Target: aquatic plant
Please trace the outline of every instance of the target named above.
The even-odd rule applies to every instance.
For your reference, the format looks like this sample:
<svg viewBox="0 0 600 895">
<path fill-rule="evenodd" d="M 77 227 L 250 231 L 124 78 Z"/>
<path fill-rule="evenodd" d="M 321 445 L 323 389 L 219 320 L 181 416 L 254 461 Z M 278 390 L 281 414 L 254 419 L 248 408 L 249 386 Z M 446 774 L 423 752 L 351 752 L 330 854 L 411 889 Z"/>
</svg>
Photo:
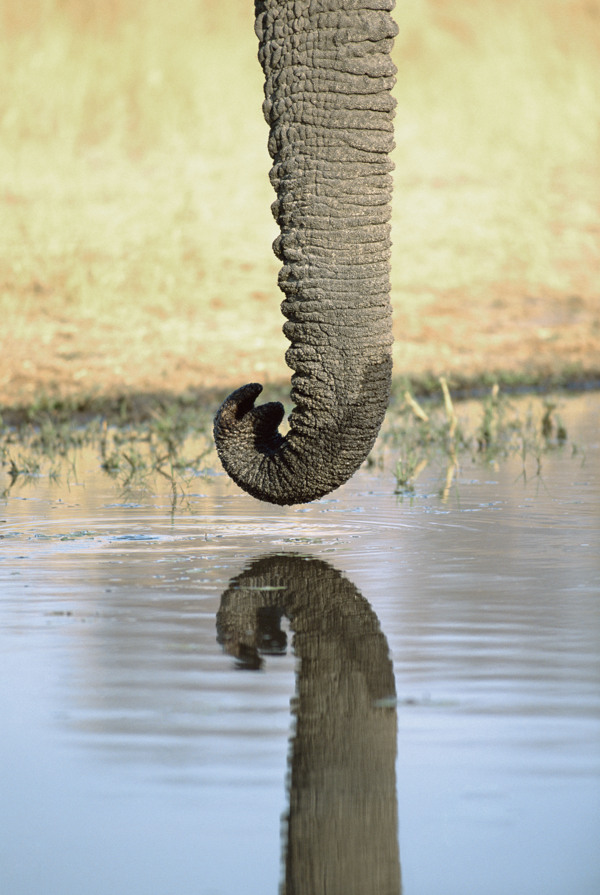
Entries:
<svg viewBox="0 0 600 895">
<path fill-rule="evenodd" d="M 395 493 L 402 494 L 414 491 L 417 478 L 429 465 L 436 464 L 443 479 L 439 494 L 446 497 L 457 468 L 462 464 L 473 461 L 497 463 L 514 456 L 521 456 L 523 475 L 531 458 L 534 462 L 536 475 L 541 473 L 544 454 L 563 446 L 569 440 L 566 428 L 558 413 L 558 402 L 554 399 L 533 397 L 525 410 L 517 404 L 495 384 L 485 398 L 462 402 L 457 413 L 447 380 L 442 377 L 439 382 L 441 394 L 420 402 L 408 391 L 404 391 L 401 406 L 392 408 L 377 449 L 392 455 L 395 483 Z M 386 465 L 380 456 L 379 465 Z"/>
</svg>

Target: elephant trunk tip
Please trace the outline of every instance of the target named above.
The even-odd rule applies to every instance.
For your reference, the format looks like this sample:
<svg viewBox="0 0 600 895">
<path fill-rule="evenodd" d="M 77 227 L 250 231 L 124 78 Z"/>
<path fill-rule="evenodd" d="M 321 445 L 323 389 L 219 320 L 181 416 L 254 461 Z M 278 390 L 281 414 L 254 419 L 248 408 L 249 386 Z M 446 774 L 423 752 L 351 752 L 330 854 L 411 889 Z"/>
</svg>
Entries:
<svg viewBox="0 0 600 895">
<path fill-rule="evenodd" d="M 255 407 L 255 402 L 262 391 L 262 384 L 250 383 L 237 389 L 228 396 L 222 404 L 215 417 L 213 431 L 218 455 L 225 470 L 236 483 L 250 494 L 264 500 L 269 498 L 262 493 L 262 489 L 257 490 L 252 483 L 256 477 L 256 468 L 279 452 L 285 440 L 277 430 L 284 416 L 284 406 L 279 402 L 269 402 Z"/>
<path fill-rule="evenodd" d="M 253 409 L 256 400 L 263 390 L 263 386 L 258 383 L 250 383 L 237 389 L 227 397 L 217 412 L 215 419 L 215 438 L 218 431 L 222 430 L 226 432 L 235 427 L 238 422 L 243 419 L 246 414 Z"/>
</svg>

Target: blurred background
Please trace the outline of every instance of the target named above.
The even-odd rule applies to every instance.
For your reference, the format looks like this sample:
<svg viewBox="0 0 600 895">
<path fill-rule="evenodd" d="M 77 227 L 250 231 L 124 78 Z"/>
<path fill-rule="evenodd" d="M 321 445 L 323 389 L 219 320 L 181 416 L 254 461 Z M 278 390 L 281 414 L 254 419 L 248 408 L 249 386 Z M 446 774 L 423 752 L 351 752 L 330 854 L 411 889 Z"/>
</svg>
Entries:
<svg viewBox="0 0 600 895">
<path fill-rule="evenodd" d="M 270 248 L 277 231 L 269 209 L 274 196 L 268 180 L 267 127 L 261 114 L 262 82 L 250 0 L 0 0 L 0 401 L 6 406 L 31 403 L 40 393 L 81 396 L 226 387 L 254 379 L 275 384 L 288 377 L 276 277 L 279 265 Z M 394 53 L 398 65 L 392 275 L 396 374 L 422 387 L 442 372 L 457 386 L 496 379 L 526 384 L 587 379 L 600 375 L 600 0 L 400 0 L 394 14 L 400 30 Z"/>
</svg>

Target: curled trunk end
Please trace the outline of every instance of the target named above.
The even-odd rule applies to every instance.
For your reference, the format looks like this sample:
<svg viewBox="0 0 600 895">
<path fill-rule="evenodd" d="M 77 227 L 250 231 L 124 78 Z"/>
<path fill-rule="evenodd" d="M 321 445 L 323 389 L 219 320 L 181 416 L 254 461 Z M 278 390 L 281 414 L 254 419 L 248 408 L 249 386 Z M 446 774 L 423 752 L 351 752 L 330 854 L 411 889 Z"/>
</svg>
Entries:
<svg viewBox="0 0 600 895">
<path fill-rule="evenodd" d="M 231 393 L 219 410 L 213 425 L 217 450 L 225 470 L 238 485 L 256 498 L 278 504 L 302 503 L 323 496 L 347 481 L 369 455 L 384 417 L 391 384 L 391 312 L 389 299 L 390 215 L 394 101 L 389 93 L 395 81 L 395 68 L 389 55 L 397 28 L 389 13 L 394 0 L 347 0 L 343 5 L 332 0 L 256 0 L 256 31 L 259 38 L 259 57 L 265 73 L 265 116 L 270 126 L 269 148 L 273 161 L 270 177 L 277 194 L 272 210 L 281 230 L 273 249 L 283 263 L 278 282 L 285 295 L 281 310 L 287 319 L 283 329 L 291 344 L 285 359 L 293 371 L 291 395 L 294 405 L 285 437 L 277 430 L 285 412 L 281 403 L 254 404 L 263 387 L 251 383 Z"/>
</svg>

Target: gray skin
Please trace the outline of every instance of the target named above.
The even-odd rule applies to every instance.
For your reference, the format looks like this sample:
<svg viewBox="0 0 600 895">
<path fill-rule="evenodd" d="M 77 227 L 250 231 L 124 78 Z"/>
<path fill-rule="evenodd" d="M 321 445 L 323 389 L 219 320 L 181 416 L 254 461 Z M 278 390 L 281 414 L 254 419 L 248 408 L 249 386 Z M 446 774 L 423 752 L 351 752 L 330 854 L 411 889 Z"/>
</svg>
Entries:
<svg viewBox="0 0 600 895">
<path fill-rule="evenodd" d="M 388 404 L 391 381 L 390 234 L 393 132 L 395 67 L 389 55 L 398 29 L 390 15 L 395 0 L 255 0 L 259 56 L 265 75 L 264 115 L 270 127 L 269 150 L 274 163 L 269 175 L 278 197 L 271 208 L 282 232 L 272 247 L 283 263 L 278 284 L 286 296 L 280 308 L 287 319 L 283 329 L 291 343 L 285 358 L 293 372 L 291 396 L 294 406 L 285 436 L 277 430 L 285 412 L 279 401 L 254 406 L 263 386 L 253 382 L 234 391 L 219 408 L 214 425 L 215 444 L 224 469 L 239 486 L 258 499 L 281 505 L 306 502 L 325 495 L 348 480 L 367 457 L 375 441 Z"/>
</svg>

